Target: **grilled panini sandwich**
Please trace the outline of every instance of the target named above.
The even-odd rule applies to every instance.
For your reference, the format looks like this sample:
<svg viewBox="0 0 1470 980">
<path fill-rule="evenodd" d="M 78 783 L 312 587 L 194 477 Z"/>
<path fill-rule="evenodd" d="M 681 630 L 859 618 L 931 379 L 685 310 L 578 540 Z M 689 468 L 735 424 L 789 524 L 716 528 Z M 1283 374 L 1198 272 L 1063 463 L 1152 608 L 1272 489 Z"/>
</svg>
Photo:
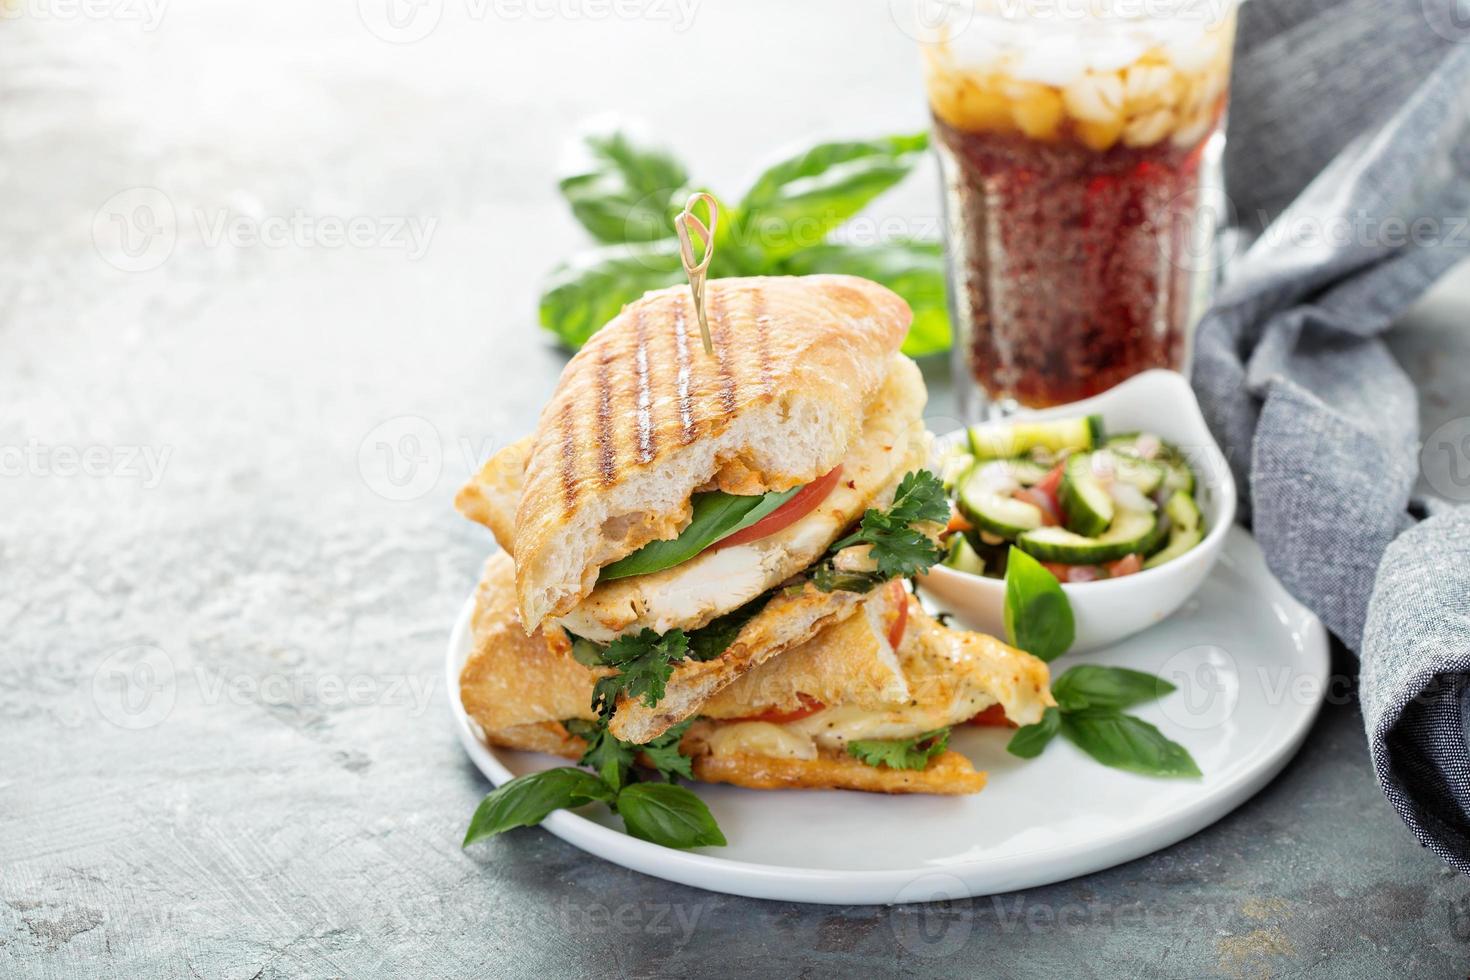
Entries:
<svg viewBox="0 0 1470 980">
<path fill-rule="evenodd" d="M 901 588 L 883 587 L 862 603 L 860 613 L 823 628 L 811 639 L 743 674 L 702 705 L 679 737 L 679 750 L 690 758 L 695 779 L 756 788 L 836 788 L 891 793 L 969 794 L 981 790 L 986 779 L 963 755 L 945 748 L 940 732 L 998 705 L 1009 723 L 1035 724 L 1052 701 L 1046 664 L 985 635 L 953 631 L 932 620 Z M 591 705 L 596 686 L 613 668 L 580 663 L 564 630 L 547 623 L 527 635 L 513 599 L 511 560 L 501 552 L 490 559 L 477 594 L 473 625 L 474 649 L 461 674 L 461 700 L 469 716 L 489 743 L 581 758 L 599 721 Z"/>
<path fill-rule="evenodd" d="M 656 291 L 629 305 L 570 361 L 533 434 L 495 454 L 457 497 L 460 512 L 487 526 L 514 561 L 515 626 L 528 636 L 567 637 L 580 663 L 609 672 L 594 692 L 617 738 L 640 745 L 662 734 L 749 671 L 863 610 L 887 580 L 920 572 L 940 556 L 932 538 L 948 512 L 938 483 L 925 471 L 930 444 L 920 417 L 927 396 L 918 368 L 898 352 L 912 316 L 905 302 L 882 286 L 846 275 L 714 280 L 706 292 L 714 355 L 704 352 L 688 288 Z"/>
</svg>

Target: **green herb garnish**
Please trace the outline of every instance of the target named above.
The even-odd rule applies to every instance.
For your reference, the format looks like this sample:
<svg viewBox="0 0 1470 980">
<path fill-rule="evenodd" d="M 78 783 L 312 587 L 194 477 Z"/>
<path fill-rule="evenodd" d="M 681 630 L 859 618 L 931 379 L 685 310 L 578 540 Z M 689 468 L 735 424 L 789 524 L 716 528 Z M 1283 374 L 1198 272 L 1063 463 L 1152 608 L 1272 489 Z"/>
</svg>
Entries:
<svg viewBox="0 0 1470 980">
<path fill-rule="evenodd" d="M 738 608 L 715 619 L 704 626 L 688 633 L 689 658 L 699 661 L 712 660 L 725 652 L 734 641 L 746 624 L 762 611 L 772 598 L 774 592 L 767 592 Z"/>
<path fill-rule="evenodd" d="M 942 728 L 905 740 L 855 740 L 847 743 L 847 752 L 870 766 L 885 766 L 892 769 L 923 770 L 932 758 L 942 753 L 947 748 L 950 728 Z"/>
<path fill-rule="evenodd" d="M 721 846 L 727 843 L 707 806 L 688 789 L 674 784 L 677 777 L 692 777 L 692 760 L 678 752 L 679 744 L 692 719 L 667 730 L 664 734 L 642 746 L 618 740 L 603 721 L 569 720 L 567 730 L 588 739 L 588 747 L 579 763 L 596 769 L 596 773 L 564 766 L 516 778 L 489 793 L 477 808 L 464 839 L 465 846 L 514 828 L 539 824 L 553 811 L 601 801 L 620 814 L 630 835 L 669 847 Z M 636 766 L 651 768 L 656 782 L 636 782 Z"/>
<path fill-rule="evenodd" d="M 709 278 L 839 272 L 861 275 L 895 289 L 915 311 L 903 351 L 913 356 L 947 350 L 950 342 L 941 247 L 936 242 L 897 237 L 872 246 L 834 242 L 831 235 L 879 195 L 901 181 L 924 156 L 929 142 L 926 132 L 866 140 L 823 143 L 770 165 L 736 203 L 724 204 Z M 577 256 L 554 270 L 540 300 L 540 323 L 564 343 L 575 349 L 645 291 L 684 282 L 672 218 L 697 184 L 669 151 L 640 143 L 615 127 L 590 134 L 583 140 L 583 162 L 559 184 L 575 216 L 604 247 Z"/>
<path fill-rule="evenodd" d="M 1007 640 L 1012 645 L 1048 662 L 1057 658 L 1071 646 L 1075 637 L 1075 624 L 1070 604 L 1057 579 L 1030 555 L 1013 546 L 1009 550 L 1006 568 L 1004 618 Z"/>
<path fill-rule="evenodd" d="M 864 544 L 869 546 L 868 556 L 876 566 L 873 571 L 849 572 L 836 569 L 831 556 L 813 568 L 811 574 L 812 583 L 823 592 L 838 590 L 865 593 L 887 580 L 918 575 L 943 558 L 945 551 L 928 536 L 911 526 L 918 523 L 943 523 L 949 519 L 949 504 L 941 481 L 926 469 L 905 474 L 897 488 L 893 503 L 885 510 L 867 509 L 857 530 L 836 542 L 829 549 L 830 556 L 848 547 Z"/>
<path fill-rule="evenodd" d="M 681 630 L 671 630 L 661 636 L 646 627 L 639 634 L 620 637 L 602 650 L 602 664 L 617 668 L 618 673 L 596 680 L 592 706 L 600 715 L 609 715 L 615 707 L 618 695 L 625 692 L 630 698 L 642 698 L 645 705 L 653 707 L 661 700 L 674 663 L 685 658 L 688 651 L 687 638 Z"/>
<path fill-rule="evenodd" d="M 1202 775 L 1187 749 L 1165 737 L 1156 727 L 1120 710 L 1164 696 L 1176 689 L 1172 684 L 1156 676 L 1134 670 L 1081 664 L 1068 670 L 1051 687 L 1059 707 L 1046 709 L 1041 722 L 1018 729 L 1007 747 L 1012 754 L 1028 759 L 1036 756 L 1060 733 L 1101 764 L 1124 770 L 1163 778 L 1196 777 Z"/>
</svg>

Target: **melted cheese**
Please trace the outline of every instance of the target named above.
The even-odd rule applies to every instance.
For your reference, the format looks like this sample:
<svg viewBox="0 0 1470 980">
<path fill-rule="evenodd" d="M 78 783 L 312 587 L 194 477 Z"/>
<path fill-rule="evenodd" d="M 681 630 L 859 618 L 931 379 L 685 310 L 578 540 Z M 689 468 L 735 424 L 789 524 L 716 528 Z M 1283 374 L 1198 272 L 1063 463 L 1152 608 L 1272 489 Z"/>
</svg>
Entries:
<svg viewBox="0 0 1470 980">
<path fill-rule="evenodd" d="M 723 757 L 742 754 L 750 754 L 773 758 L 783 758 L 809 760 L 817 758 L 817 749 L 812 739 L 785 726 L 768 722 L 746 721 L 721 724 L 712 730 L 705 739 L 712 755 Z"/>
</svg>

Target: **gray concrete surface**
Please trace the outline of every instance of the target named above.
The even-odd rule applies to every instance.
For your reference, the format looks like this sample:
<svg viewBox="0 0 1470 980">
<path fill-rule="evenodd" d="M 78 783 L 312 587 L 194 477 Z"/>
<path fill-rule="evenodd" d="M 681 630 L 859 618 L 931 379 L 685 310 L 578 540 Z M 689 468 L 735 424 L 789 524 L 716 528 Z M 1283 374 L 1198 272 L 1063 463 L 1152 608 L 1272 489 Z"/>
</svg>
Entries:
<svg viewBox="0 0 1470 980">
<path fill-rule="evenodd" d="M 612 107 L 645 118 L 715 187 L 734 187 L 774 145 L 816 134 L 870 133 L 923 125 L 916 60 L 881 3 L 701 2 L 686 25 L 671 3 L 628 21 L 450 0 L 421 7 L 439 19 L 417 43 L 394 45 L 429 22 L 407 20 L 396 35 L 374 2 L 107 3 L 87 8 L 32 1 L 5 30 L 0 67 L 0 448 L 0 612 L 7 669 L 0 673 L 0 977 L 213 977 L 880 976 L 1462 976 L 1470 947 L 1470 887 L 1415 844 L 1373 785 L 1352 697 L 1329 704 L 1300 757 L 1263 793 L 1216 826 L 1164 852 L 1098 875 L 1020 894 L 927 908 L 821 908 L 730 898 L 667 884 L 592 859 L 539 831 L 520 832 L 465 855 L 457 842 L 485 785 L 453 741 L 439 672 L 446 632 L 488 548 L 485 535 L 450 512 L 452 491 L 486 453 L 527 431 L 563 360 L 532 327 L 539 277 L 582 240 L 550 183 L 560 145 L 580 117 Z M 934 221 L 933 173 L 923 173 L 882 207 L 915 223 Z M 1446 337 L 1470 297 L 1462 288 L 1429 317 Z M 337 241 L 327 220 L 366 219 L 356 242 Z M 947 412 L 942 369 L 934 367 L 936 426 Z M 1432 362 L 1437 340 L 1407 350 Z"/>
</svg>

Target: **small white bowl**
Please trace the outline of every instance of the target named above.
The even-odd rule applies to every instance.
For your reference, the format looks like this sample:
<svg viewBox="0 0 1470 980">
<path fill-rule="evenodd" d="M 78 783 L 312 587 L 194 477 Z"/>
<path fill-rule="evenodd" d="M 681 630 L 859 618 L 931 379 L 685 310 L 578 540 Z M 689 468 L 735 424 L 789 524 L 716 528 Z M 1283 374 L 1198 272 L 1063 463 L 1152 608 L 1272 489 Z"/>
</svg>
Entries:
<svg viewBox="0 0 1470 980">
<path fill-rule="evenodd" d="M 1235 516 L 1237 497 L 1233 476 L 1202 415 L 1195 395 L 1182 375 L 1167 370 L 1153 370 L 1134 377 L 1100 395 L 1062 407 L 1027 413 L 1026 418 L 1053 418 L 1101 414 L 1107 435 L 1145 429 L 1180 447 L 1197 475 L 1196 498 L 1208 529 L 1203 541 L 1185 554 L 1158 567 L 1120 578 L 1062 585 L 1076 620 L 1075 652 L 1107 646 L 1147 628 L 1169 616 L 1199 588 L 1218 559 Z M 1004 582 L 936 565 L 921 581 L 921 588 L 970 627 L 1004 638 Z M 965 440 L 962 430 L 935 439 L 937 455 Z"/>
</svg>

